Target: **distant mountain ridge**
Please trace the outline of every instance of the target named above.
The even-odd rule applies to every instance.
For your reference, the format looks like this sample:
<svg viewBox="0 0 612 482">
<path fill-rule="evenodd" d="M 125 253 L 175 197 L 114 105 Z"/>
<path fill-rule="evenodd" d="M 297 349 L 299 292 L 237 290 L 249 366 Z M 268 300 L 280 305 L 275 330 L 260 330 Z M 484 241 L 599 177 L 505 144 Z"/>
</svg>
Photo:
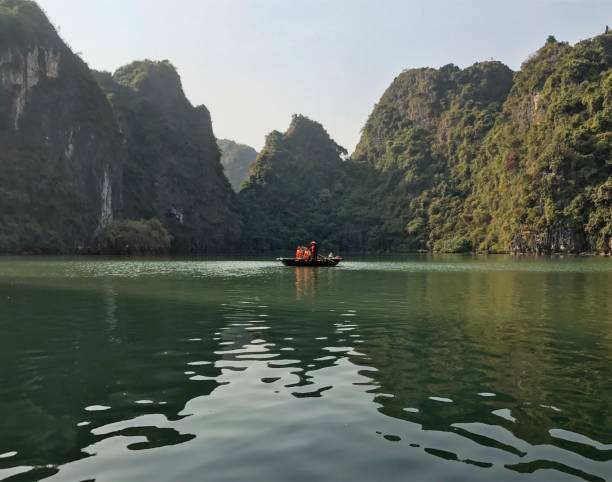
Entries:
<svg viewBox="0 0 612 482">
<path fill-rule="evenodd" d="M 224 167 L 224 171 L 235 192 L 240 191 L 242 184 L 246 181 L 249 176 L 251 166 L 253 165 L 257 157 L 258 153 L 254 148 L 228 139 L 218 139 L 217 143 L 221 152 L 221 163 Z"/>
<path fill-rule="evenodd" d="M 251 174 L 238 195 L 243 216 L 243 229 L 242 250 L 256 249 L 267 251 L 284 249 L 295 244 L 309 242 L 311 237 L 315 237 L 324 245 L 337 245 L 338 241 L 336 229 L 341 222 L 329 223 L 330 219 L 338 219 L 338 200 L 345 199 L 345 188 L 351 184 L 347 182 L 342 156 L 347 151 L 333 141 L 321 124 L 301 115 L 294 115 L 288 129 L 283 133 L 274 131 L 267 136 L 265 145 L 251 170 Z"/>
</svg>

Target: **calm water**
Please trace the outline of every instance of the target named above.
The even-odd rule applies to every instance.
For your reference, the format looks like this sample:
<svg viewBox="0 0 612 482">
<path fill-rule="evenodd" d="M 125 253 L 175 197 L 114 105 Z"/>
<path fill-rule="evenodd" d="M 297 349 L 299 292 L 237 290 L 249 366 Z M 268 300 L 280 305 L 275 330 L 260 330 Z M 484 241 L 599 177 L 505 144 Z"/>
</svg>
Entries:
<svg viewBox="0 0 612 482">
<path fill-rule="evenodd" d="M 40 259 L 0 258 L 0 480 L 194 481 L 391 480 L 612 480 L 612 260 L 599 258 L 543 259 L 415 257 L 394 261 L 347 262 L 336 268 L 288 268 L 266 261 Z"/>
</svg>

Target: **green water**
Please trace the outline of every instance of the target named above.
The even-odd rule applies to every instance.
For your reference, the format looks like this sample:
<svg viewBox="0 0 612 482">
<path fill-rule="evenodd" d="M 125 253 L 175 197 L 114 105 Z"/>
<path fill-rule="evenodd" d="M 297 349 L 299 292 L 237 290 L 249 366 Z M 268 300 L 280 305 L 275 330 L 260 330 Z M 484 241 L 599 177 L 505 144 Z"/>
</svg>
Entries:
<svg viewBox="0 0 612 482">
<path fill-rule="evenodd" d="M 249 481 L 570 480 L 612 480 L 612 260 L 608 258 L 514 259 L 507 257 L 472 258 L 448 256 L 346 262 L 336 268 L 286 268 L 269 261 L 41 259 L 0 258 L 0 480 L 107 481 Z"/>
</svg>

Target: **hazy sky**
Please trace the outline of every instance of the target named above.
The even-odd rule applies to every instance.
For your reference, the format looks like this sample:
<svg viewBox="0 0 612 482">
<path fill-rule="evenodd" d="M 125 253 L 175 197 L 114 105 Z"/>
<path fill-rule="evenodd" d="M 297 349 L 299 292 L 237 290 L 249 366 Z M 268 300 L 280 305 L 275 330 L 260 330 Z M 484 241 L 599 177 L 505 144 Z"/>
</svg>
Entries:
<svg viewBox="0 0 612 482">
<path fill-rule="evenodd" d="M 542 45 L 549 34 L 570 43 L 601 33 L 608 23 L 612 28 L 612 0 L 162 0 L 38 0 L 65 39 L 93 68 L 111 71 L 135 59 L 169 59 L 178 68 L 187 97 L 195 104 L 204 104 L 210 109 L 216 137 L 233 139 L 261 149 L 267 132 L 286 129 L 292 113 L 301 113 L 321 122 L 335 140 L 351 151 L 372 108 L 394 77 L 406 68 L 429 66 L 437 67 L 449 63 L 464 67 L 480 60 L 498 59 L 516 70 L 525 59 Z"/>
</svg>

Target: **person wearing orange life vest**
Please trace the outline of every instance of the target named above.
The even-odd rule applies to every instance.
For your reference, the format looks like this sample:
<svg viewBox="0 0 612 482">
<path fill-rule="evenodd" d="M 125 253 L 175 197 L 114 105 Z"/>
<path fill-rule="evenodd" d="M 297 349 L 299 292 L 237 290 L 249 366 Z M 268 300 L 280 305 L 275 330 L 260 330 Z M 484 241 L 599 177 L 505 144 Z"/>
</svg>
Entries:
<svg viewBox="0 0 612 482">
<path fill-rule="evenodd" d="M 302 259 L 303 253 L 302 247 L 300 246 L 299 245 L 296 249 L 295 255 L 295 259 L 299 260 Z"/>
<path fill-rule="evenodd" d="M 307 246 L 304 250 L 303 260 L 308 261 L 310 261 L 311 257 L 311 251 L 310 251 Z"/>
</svg>

